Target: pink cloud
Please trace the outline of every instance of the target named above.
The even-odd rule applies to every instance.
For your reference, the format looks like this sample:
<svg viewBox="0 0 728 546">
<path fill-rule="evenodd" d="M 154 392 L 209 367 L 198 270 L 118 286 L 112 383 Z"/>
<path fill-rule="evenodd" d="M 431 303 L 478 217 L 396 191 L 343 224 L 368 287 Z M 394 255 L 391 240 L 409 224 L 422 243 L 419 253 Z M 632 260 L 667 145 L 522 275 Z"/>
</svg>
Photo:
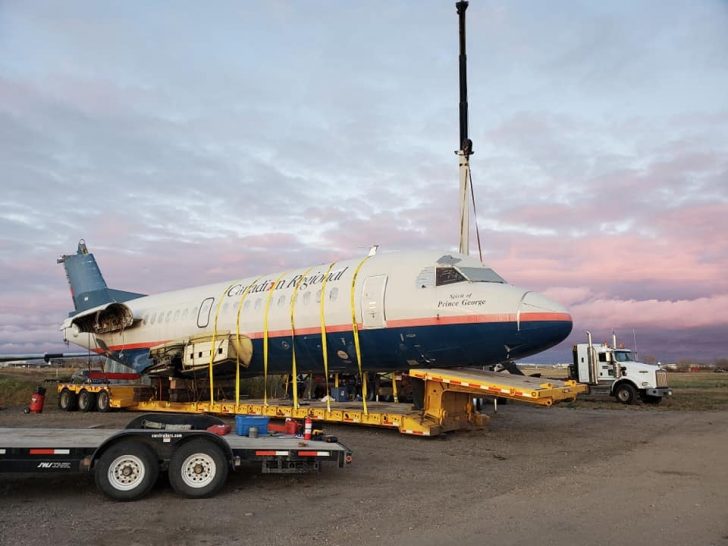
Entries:
<svg viewBox="0 0 728 546">
<path fill-rule="evenodd" d="M 728 326 L 728 294 L 722 294 L 692 300 L 660 301 L 652 299 L 640 301 L 634 300 L 623 300 L 600 298 L 572 306 L 570 310 L 576 324 L 584 328 L 620 328 L 647 327 L 651 329 L 662 328 L 672 329 L 677 328 L 694 328 L 723 325 Z"/>
</svg>

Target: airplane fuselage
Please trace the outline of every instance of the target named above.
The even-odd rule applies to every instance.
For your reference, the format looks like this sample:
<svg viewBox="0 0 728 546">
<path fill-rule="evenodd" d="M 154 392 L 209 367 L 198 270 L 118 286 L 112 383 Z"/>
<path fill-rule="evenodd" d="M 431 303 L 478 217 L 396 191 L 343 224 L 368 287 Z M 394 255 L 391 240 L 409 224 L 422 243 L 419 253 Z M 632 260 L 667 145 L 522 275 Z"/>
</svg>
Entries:
<svg viewBox="0 0 728 546">
<path fill-rule="evenodd" d="M 248 375 L 291 373 L 294 351 L 298 373 L 323 373 L 323 335 L 325 331 L 329 372 L 358 371 L 355 335 L 358 335 L 362 368 L 367 371 L 405 370 L 411 367 L 485 366 L 511 358 L 522 358 L 554 346 L 568 336 L 572 327 L 571 315 L 560 305 L 534 293 L 508 284 L 495 273 L 467 256 L 429 252 L 409 252 L 378 255 L 164 293 L 141 297 L 124 302 L 134 319 L 123 329 L 101 333 L 78 327 L 77 315 L 66 320 L 62 328 L 67 340 L 107 355 L 142 372 L 151 365 L 150 348 L 201 336 L 243 335 L 251 341 L 253 355 L 240 371 Z"/>
</svg>

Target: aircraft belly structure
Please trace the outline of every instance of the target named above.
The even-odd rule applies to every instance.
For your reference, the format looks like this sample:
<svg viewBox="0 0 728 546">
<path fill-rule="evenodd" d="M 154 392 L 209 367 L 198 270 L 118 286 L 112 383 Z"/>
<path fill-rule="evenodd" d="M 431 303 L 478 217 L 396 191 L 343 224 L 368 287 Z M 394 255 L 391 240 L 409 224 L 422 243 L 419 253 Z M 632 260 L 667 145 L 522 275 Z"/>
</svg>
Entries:
<svg viewBox="0 0 728 546">
<path fill-rule="evenodd" d="M 386 371 L 428 367 L 480 366 L 530 355 L 557 344 L 569 335 L 572 325 L 570 314 L 561 306 L 540 295 L 509 285 L 490 269 L 465 255 L 425 252 L 383 254 L 171 292 L 105 304 L 73 314 L 62 325 L 66 339 L 133 367 L 137 371 L 186 375 L 208 370 L 211 364 L 218 374 L 234 372 L 237 365 L 243 375 L 290 373 L 294 354 L 298 373 L 324 372 L 324 338 L 329 372 L 358 371 L 359 365 L 356 347 L 358 341 L 363 371 Z"/>
</svg>

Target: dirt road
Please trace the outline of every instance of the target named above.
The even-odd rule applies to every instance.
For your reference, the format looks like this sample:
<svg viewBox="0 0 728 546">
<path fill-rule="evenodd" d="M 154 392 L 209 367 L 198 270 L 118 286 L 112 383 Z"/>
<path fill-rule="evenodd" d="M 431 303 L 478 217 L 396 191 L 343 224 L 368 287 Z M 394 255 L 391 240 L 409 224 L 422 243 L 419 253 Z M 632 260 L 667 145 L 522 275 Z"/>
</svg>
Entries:
<svg viewBox="0 0 728 546">
<path fill-rule="evenodd" d="M 508 404 L 483 431 L 453 433 L 436 440 L 405 437 L 391 431 L 348 427 L 327 428 L 354 451 L 354 463 L 347 470 L 326 466 L 320 474 L 295 477 L 234 473 L 222 493 L 212 500 L 185 500 L 174 495 L 163 478 L 149 497 L 134 503 L 115 503 L 98 493 L 90 476 L 0 476 L 0 544 L 68 544 L 91 543 L 103 545 L 159 544 L 485 544 L 597 544 L 728 545 L 728 412 L 664 412 L 641 408 L 613 409 L 533 408 Z M 65 413 L 52 409 L 41 415 L 23 415 L 18 407 L 0 411 L 0 426 L 121 427 L 131 414 L 93 414 Z"/>
</svg>

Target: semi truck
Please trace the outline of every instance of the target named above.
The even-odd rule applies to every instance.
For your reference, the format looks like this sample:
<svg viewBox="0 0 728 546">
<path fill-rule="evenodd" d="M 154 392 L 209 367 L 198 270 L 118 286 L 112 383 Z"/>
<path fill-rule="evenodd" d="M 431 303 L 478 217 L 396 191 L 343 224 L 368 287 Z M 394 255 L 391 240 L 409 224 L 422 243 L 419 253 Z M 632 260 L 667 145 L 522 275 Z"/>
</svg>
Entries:
<svg viewBox="0 0 728 546">
<path fill-rule="evenodd" d="M 593 344 L 591 333 L 587 331 L 587 343 L 576 343 L 573 348 L 573 361 L 569 369 L 571 379 L 589 385 L 591 391 L 606 391 L 618 401 L 625 404 L 634 404 L 638 398 L 647 404 L 658 404 L 667 396 L 671 396 L 672 392 L 668 385 L 667 372 L 658 365 L 639 362 L 631 350 L 617 346 L 616 335 L 612 335 L 612 346 L 606 343 Z"/>
</svg>

